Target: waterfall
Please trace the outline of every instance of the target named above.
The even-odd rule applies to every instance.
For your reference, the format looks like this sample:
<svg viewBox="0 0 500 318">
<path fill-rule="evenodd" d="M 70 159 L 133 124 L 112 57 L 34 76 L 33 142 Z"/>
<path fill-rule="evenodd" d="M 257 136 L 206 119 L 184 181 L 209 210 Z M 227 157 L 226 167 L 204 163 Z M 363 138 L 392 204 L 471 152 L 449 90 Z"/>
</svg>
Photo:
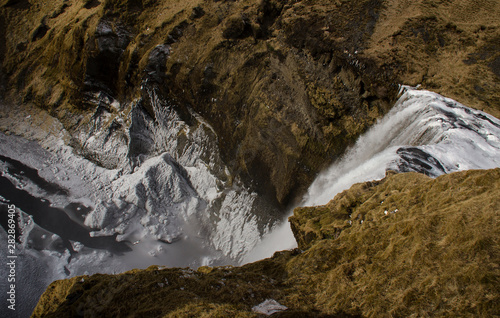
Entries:
<svg viewBox="0 0 500 318">
<path fill-rule="evenodd" d="M 404 86 L 400 89 L 402 94 L 389 113 L 358 139 L 354 146 L 347 151 L 345 155 L 316 177 L 298 206 L 313 206 L 326 204 L 339 193 L 351 187 L 353 184 L 383 178 L 387 170 L 402 172 L 414 171 L 424 173 L 432 177 L 456 171 L 472 169 L 488 169 L 500 167 L 500 120 L 488 114 L 465 106 L 453 100 L 432 92 Z M 296 247 L 288 222 L 284 221 L 262 239 L 260 244 L 245 257 L 244 263 L 271 256 L 275 251 Z M 294 214 L 292 209 L 288 216 Z"/>
</svg>

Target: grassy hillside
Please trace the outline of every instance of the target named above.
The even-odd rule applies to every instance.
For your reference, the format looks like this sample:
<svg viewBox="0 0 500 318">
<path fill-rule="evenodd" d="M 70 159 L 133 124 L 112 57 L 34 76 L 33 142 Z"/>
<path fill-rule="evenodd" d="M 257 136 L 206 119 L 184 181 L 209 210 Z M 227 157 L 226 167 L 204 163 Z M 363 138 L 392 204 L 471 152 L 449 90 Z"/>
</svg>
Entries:
<svg viewBox="0 0 500 318">
<path fill-rule="evenodd" d="M 399 1 L 387 0 L 322 0 L 318 1 L 258 0 L 221 1 L 197 0 L 184 1 L 126 0 L 1 0 L 0 5 L 0 43 L 0 95 L 12 109 L 34 104 L 38 108 L 29 108 L 35 118 L 39 109 L 44 109 L 62 122 L 67 130 L 75 134 L 91 125 L 92 115 L 99 103 L 96 96 L 107 96 L 119 102 L 119 108 L 109 106 L 110 120 L 127 115 L 134 102 L 151 111 L 145 84 L 154 88 L 183 114 L 189 106 L 203 116 L 215 129 L 219 138 L 220 150 L 233 175 L 241 177 L 257 191 L 284 205 L 312 181 L 313 176 L 339 155 L 392 106 L 399 84 L 420 85 L 471 106 L 500 117 L 500 49 L 500 5 L 498 1 L 436 0 Z"/>
<path fill-rule="evenodd" d="M 274 315 L 278 317 L 492 317 L 500 312 L 500 196 L 500 168 L 495 170 L 458 172 L 433 179 L 417 173 L 389 174 L 381 181 L 358 184 L 340 194 L 325 206 L 296 209 L 290 221 L 299 245 L 299 249 L 277 253 L 271 258 L 240 267 L 202 267 L 196 271 L 188 269 L 166 269 L 155 267 L 114 275 L 98 275 L 77 277 L 52 283 L 42 296 L 33 317 L 91 316 L 108 317 L 131 316 L 148 317 L 258 317 L 250 308 L 271 297 L 289 309 Z"/>
</svg>

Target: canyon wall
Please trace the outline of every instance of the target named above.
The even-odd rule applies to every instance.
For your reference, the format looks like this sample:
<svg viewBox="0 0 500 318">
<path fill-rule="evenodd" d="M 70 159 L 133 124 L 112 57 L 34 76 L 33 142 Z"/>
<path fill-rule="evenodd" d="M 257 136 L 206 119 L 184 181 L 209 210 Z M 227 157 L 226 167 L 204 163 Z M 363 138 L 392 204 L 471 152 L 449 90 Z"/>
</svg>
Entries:
<svg viewBox="0 0 500 318">
<path fill-rule="evenodd" d="M 0 38 L 5 45 L 0 50 L 2 75 L 0 80 L 3 102 L 13 109 L 22 105 L 35 105 L 33 112 L 41 108 L 61 121 L 72 137 L 69 141 L 84 156 L 107 168 L 121 167 L 136 162 L 140 155 L 150 156 L 165 151 L 142 132 L 128 136 L 126 131 L 134 125 L 132 115 L 138 108 L 155 120 L 154 98 L 171 105 L 188 124 L 195 111 L 215 129 L 222 159 L 230 169 L 230 174 L 278 205 L 285 206 L 311 182 L 315 174 L 340 155 L 363 132 L 387 111 L 395 101 L 398 84 L 421 85 L 472 107 L 499 115 L 499 40 L 498 20 L 500 5 L 495 1 L 381 1 L 373 0 L 339 1 L 287 1 L 263 0 L 223 1 L 156 1 L 66 0 L 48 1 L 4 0 L 0 6 Z M 124 151 L 107 151 L 117 144 L 125 146 Z"/>
</svg>

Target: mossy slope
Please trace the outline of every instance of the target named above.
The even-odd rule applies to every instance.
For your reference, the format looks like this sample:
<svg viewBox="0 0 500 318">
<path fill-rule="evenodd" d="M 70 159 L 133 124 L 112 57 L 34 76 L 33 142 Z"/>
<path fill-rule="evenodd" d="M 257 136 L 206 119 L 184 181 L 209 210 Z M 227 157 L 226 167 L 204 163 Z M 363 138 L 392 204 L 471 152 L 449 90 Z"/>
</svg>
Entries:
<svg viewBox="0 0 500 318">
<path fill-rule="evenodd" d="M 102 94 L 119 101 L 125 109 L 130 102 L 142 98 L 144 107 L 148 108 L 147 94 L 140 88 L 151 84 L 182 113 L 188 105 L 202 115 L 215 129 L 220 140 L 220 150 L 233 175 L 239 175 L 261 193 L 285 205 L 311 181 L 315 173 L 336 157 L 392 105 L 399 83 L 419 84 L 473 107 L 483 109 L 498 117 L 500 113 L 498 65 L 500 29 L 500 4 L 496 1 L 398 1 L 386 0 L 322 1 L 250 0 L 231 1 L 77 0 L 5 0 L 0 3 L 0 41 L 6 45 L 0 48 L 1 67 L 0 86 L 9 104 L 34 103 L 62 121 L 66 129 L 75 134 L 87 124 L 98 104 L 95 95 Z M 123 109 L 109 109 L 113 116 L 121 116 Z"/>
<path fill-rule="evenodd" d="M 344 317 L 355 316 L 378 317 L 491 317 L 500 312 L 500 250 L 499 246 L 500 228 L 500 168 L 496 170 L 459 172 L 433 179 L 417 173 L 391 174 L 381 181 L 358 184 L 340 194 L 328 204 L 322 207 L 298 208 L 290 219 L 300 250 L 277 253 L 271 258 L 240 267 L 201 268 L 197 271 L 178 269 L 160 269 L 153 267 L 117 275 L 98 275 L 79 277 L 52 283 L 42 296 L 33 317 L 88 316 L 193 317 L 256 317 L 251 308 L 267 298 L 273 298 L 290 309 L 275 316 L 302 317 Z"/>
</svg>

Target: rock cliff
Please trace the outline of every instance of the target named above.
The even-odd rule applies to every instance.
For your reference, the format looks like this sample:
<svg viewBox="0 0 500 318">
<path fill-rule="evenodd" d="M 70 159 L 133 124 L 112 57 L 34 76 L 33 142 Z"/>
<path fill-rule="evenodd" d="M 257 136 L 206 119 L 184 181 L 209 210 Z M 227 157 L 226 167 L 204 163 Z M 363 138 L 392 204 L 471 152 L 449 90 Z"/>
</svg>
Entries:
<svg viewBox="0 0 500 318">
<path fill-rule="evenodd" d="M 108 168 L 120 167 L 142 155 L 160 151 L 153 147 L 142 147 L 146 138 L 129 136 L 125 132 L 131 124 L 129 114 L 139 107 L 155 119 L 154 98 L 172 105 L 185 121 L 189 122 L 193 110 L 204 118 L 216 131 L 222 158 L 230 168 L 231 175 L 240 177 L 255 190 L 284 206 L 308 184 L 316 173 L 335 158 L 392 105 L 399 84 L 421 85 L 470 106 L 499 116 L 499 28 L 500 4 L 496 1 L 396 1 L 388 0 L 324 1 L 244 0 L 240 1 L 68 0 L 46 1 L 4 0 L 0 5 L 1 68 L 0 85 L 4 102 L 13 109 L 31 103 L 59 119 L 72 136 L 71 142 L 85 156 Z M 131 150 L 122 152 L 101 151 L 105 144 L 124 143 Z M 94 144 L 86 142 L 100 133 L 101 140 Z"/>
<path fill-rule="evenodd" d="M 390 172 L 381 181 L 358 184 L 339 194 L 325 206 L 296 209 L 290 220 L 300 249 L 276 253 L 272 258 L 238 267 L 202 267 L 197 270 L 185 269 L 167 269 L 154 266 L 144 270 L 136 270 L 117 275 L 105 275 L 81 276 L 52 283 L 42 296 L 32 317 L 91 316 L 126 316 L 134 314 L 143 317 L 258 317 L 255 307 L 267 299 L 273 299 L 289 309 L 275 313 L 275 317 L 365 317 L 452 316 L 491 317 L 500 310 L 498 282 L 500 256 L 498 246 L 500 201 L 497 194 L 500 188 L 500 169 L 458 172 L 433 179 L 417 173 L 394 174 Z"/>
</svg>

